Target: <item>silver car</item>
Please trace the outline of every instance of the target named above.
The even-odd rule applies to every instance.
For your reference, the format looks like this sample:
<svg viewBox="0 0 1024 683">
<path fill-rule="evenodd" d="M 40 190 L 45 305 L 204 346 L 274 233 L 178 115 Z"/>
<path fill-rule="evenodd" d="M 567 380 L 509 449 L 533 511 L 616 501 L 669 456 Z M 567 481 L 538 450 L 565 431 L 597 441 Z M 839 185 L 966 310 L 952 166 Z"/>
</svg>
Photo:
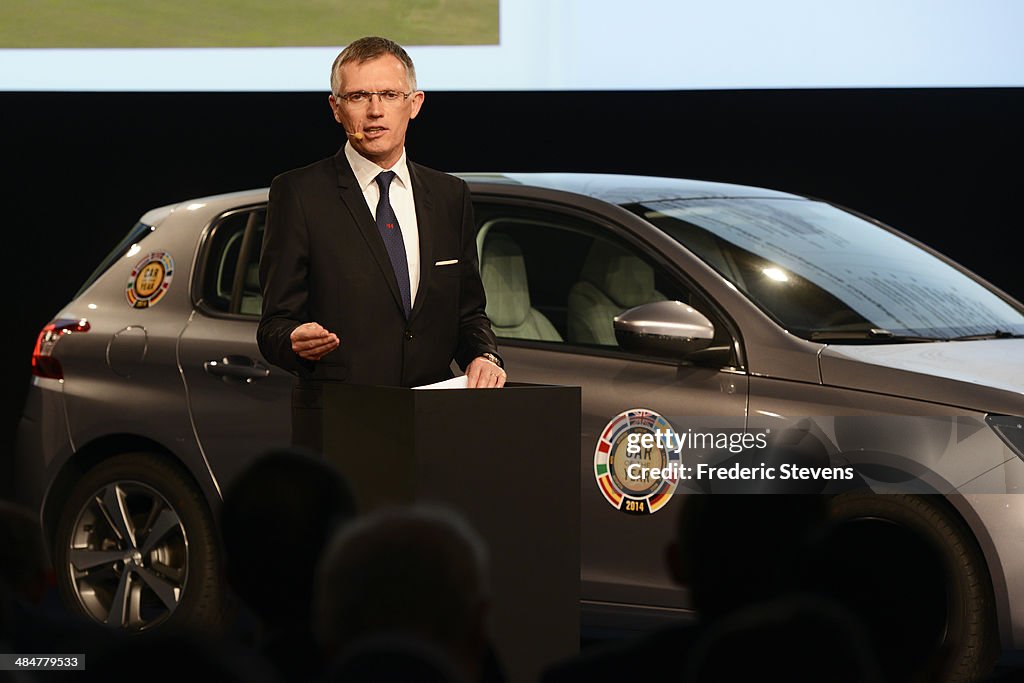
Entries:
<svg viewBox="0 0 1024 683">
<path fill-rule="evenodd" d="M 513 381 L 583 386 L 583 420 L 580 446 L 583 614 L 587 628 L 641 629 L 687 612 L 690 598 L 670 577 L 661 558 L 674 526 L 678 481 L 634 480 L 608 461 L 609 434 L 637 419 L 676 428 L 704 420 L 751 431 L 804 430 L 836 461 L 856 465 L 861 484 L 888 495 L 836 490 L 812 481 L 822 493 L 834 492 L 837 517 L 884 521 L 933 538 L 942 547 L 954 579 L 946 616 L 962 672 L 981 671 L 1001 649 L 1024 648 L 1024 498 L 1015 496 L 1023 482 L 1024 306 L 940 254 L 871 219 L 822 201 L 761 188 L 665 178 L 570 174 L 468 174 L 479 228 L 478 243 L 489 311 Z M 33 359 L 34 377 L 18 436 L 17 462 L 21 495 L 39 510 L 55 561 L 60 589 L 69 606 L 100 622 L 140 631 L 168 621 L 213 618 L 221 589 L 216 517 L 222 492 L 254 453 L 288 440 L 292 377 L 261 358 L 254 338 L 262 301 L 257 272 L 268 193 L 265 189 L 183 201 L 147 212 L 39 336 Z M 898 420 L 880 428 L 866 419 Z"/>
</svg>

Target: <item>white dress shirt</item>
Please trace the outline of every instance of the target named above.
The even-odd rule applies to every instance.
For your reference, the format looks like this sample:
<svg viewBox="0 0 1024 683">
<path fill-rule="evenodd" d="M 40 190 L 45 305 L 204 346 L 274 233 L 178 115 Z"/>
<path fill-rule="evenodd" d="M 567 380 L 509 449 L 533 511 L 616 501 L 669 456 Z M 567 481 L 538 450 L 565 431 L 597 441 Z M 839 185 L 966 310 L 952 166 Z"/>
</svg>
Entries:
<svg viewBox="0 0 1024 683">
<path fill-rule="evenodd" d="M 390 170 L 396 174 L 389 187 L 389 198 L 401 231 L 407 259 L 410 282 L 410 302 L 415 303 L 420 276 L 420 257 L 418 227 L 414 199 L 405 150 L 396 164 L 390 169 L 385 169 L 362 156 L 355 150 L 350 143 L 346 142 L 344 151 L 369 208 L 371 215 L 376 217 L 376 210 L 380 197 L 380 189 L 376 182 L 377 175 L 383 171 Z"/>
</svg>

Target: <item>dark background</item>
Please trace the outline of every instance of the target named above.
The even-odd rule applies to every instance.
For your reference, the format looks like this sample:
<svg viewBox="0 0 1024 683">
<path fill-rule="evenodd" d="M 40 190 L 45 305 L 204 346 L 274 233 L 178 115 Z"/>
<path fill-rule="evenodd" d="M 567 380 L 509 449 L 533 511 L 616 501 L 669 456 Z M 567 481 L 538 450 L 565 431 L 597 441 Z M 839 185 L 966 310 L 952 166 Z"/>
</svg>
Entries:
<svg viewBox="0 0 1024 683">
<path fill-rule="evenodd" d="M 1017 202 L 1024 149 L 1024 89 L 937 89 L 633 92 L 428 93 L 421 115 L 411 126 L 407 145 L 411 159 L 446 171 L 571 171 L 637 173 L 751 184 L 820 197 L 865 212 L 937 248 L 1016 297 L 1024 299 L 1024 285 L 1017 273 L 1022 243 Z M 1 453 L 10 453 L 30 374 L 30 355 L 38 331 L 57 313 L 107 252 L 148 208 L 194 197 L 268 185 L 276 173 L 334 154 L 342 139 L 330 114 L 325 93 L 0 93 L 4 172 L 2 215 L 6 250 L 3 288 L 6 304 L 0 375 L 10 406 L 0 427 Z M 0 469 L 0 483 L 9 479 L 6 461 Z"/>
</svg>

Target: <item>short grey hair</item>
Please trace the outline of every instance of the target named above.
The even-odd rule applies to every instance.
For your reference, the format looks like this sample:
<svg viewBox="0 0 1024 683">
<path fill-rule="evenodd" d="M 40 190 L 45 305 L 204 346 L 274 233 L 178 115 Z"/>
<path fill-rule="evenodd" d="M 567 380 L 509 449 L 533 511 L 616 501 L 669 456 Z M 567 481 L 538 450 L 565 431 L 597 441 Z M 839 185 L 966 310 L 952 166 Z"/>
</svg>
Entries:
<svg viewBox="0 0 1024 683">
<path fill-rule="evenodd" d="M 341 51 L 334 61 L 331 72 L 331 93 L 340 96 L 341 80 L 340 70 L 343 65 L 352 62 L 362 63 L 389 54 L 395 57 L 404 65 L 407 75 L 409 86 L 412 91 L 416 91 L 416 80 L 415 69 L 412 59 L 400 45 L 389 39 L 376 36 L 367 36 L 354 41 Z"/>
<path fill-rule="evenodd" d="M 479 614 L 489 598 L 487 549 L 480 536 L 463 517 L 447 507 L 418 504 L 410 506 L 379 509 L 339 529 L 321 558 L 314 593 L 314 629 L 323 647 L 336 652 L 362 636 L 387 633 L 413 633 L 448 649 L 458 649 L 479 636 Z"/>
</svg>

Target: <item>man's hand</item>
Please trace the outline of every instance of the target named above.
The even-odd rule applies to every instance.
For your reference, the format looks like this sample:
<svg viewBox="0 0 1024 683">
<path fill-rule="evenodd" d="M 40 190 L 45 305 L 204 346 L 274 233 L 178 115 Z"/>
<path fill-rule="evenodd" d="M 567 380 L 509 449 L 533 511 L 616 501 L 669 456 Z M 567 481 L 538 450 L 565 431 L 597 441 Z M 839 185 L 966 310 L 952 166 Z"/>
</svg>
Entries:
<svg viewBox="0 0 1024 683">
<path fill-rule="evenodd" d="M 309 322 L 296 327 L 290 334 L 291 346 L 292 350 L 301 358 L 312 361 L 320 360 L 323 356 L 337 348 L 340 344 L 338 337 L 315 322 Z"/>
<path fill-rule="evenodd" d="M 501 388 L 505 383 L 507 376 L 506 372 L 496 364 L 482 357 L 478 357 L 471 362 L 467 368 L 466 374 L 468 382 L 468 388 Z"/>
</svg>

